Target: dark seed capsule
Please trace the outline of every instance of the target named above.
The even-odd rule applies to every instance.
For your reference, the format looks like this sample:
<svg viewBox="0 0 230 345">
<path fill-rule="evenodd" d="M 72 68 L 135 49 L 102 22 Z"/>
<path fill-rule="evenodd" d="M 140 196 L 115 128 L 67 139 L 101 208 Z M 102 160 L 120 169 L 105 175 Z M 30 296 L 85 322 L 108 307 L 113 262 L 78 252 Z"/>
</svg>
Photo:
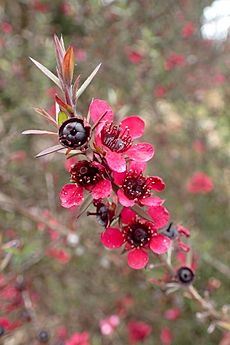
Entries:
<svg viewBox="0 0 230 345">
<path fill-rule="evenodd" d="M 62 123 L 61 127 L 59 129 L 59 140 L 62 145 L 68 148 L 70 148 L 75 149 L 85 145 L 89 141 L 90 137 L 90 125 L 86 126 L 84 124 L 83 120 L 76 118 L 70 118 Z"/>
<path fill-rule="evenodd" d="M 99 205 L 98 203 L 97 209 L 97 213 L 96 218 L 99 224 L 105 227 L 107 227 L 107 226 L 109 222 L 109 208 L 104 204 L 100 203 Z"/>
<path fill-rule="evenodd" d="M 0 337 L 4 335 L 5 334 L 5 330 L 3 326 L 0 325 Z"/>
<path fill-rule="evenodd" d="M 168 227 L 164 230 L 162 231 L 162 235 L 163 234 L 172 240 L 173 240 L 178 237 L 178 232 L 176 228 L 176 227 L 173 226 L 173 223 L 170 223 Z"/>
<path fill-rule="evenodd" d="M 47 343 L 49 340 L 49 334 L 46 330 L 42 330 L 38 333 L 37 338 L 39 342 L 40 340 L 40 343 Z"/>
<path fill-rule="evenodd" d="M 191 284 L 193 281 L 195 276 L 192 270 L 188 267 L 185 266 L 178 269 L 177 274 L 177 278 L 181 284 Z"/>
</svg>

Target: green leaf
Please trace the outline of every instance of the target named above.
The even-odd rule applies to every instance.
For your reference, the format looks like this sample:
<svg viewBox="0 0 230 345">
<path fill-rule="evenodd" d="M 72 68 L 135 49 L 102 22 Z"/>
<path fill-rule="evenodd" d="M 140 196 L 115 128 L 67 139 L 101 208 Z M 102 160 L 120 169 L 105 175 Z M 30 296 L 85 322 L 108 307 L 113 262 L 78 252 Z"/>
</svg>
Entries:
<svg viewBox="0 0 230 345">
<path fill-rule="evenodd" d="M 63 122 L 67 120 L 68 119 L 68 115 L 64 112 L 63 111 L 59 111 L 58 116 L 58 125 L 61 126 Z"/>
<path fill-rule="evenodd" d="M 78 90 L 76 94 L 76 98 L 77 100 L 89 85 L 93 79 L 96 75 L 101 66 L 101 62 L 94 70 L 81 86 Z"/>
<path fill-rule="evenodd" d="M 153 220 L 143 209 L 143 208 L 136 204 L 132 207 L 130 208 L 135 212 L 141 217 L 149 221 L 153 222 Z"/>
<path fill-rule="evenodd" d="M 48 69 L 43 65 L 34 59 L 30 57 L 30 59 L 44 74 L 50 79 L 61 89 L 61 85 L 59 80 L 57 76 L 56 76 Z"/>
</svg>

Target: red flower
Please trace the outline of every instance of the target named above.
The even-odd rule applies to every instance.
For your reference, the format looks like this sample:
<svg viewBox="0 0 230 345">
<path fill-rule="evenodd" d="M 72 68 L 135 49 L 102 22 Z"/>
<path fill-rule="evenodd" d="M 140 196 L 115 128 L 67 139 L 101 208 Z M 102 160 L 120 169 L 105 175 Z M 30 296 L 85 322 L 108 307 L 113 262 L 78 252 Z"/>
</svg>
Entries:
<svg viewBox="0 0 230 345">
<path fill-rule="evenodd" d="M 157 98 L 161 98 L 165 96 L 166 92 L 166 88 L 163 86 L 157 86 L 154 91 L 154 96 Z"/>
<path fill-rule="evenodd" d="M 39 12 L 44 13 L 48 12 L 49 8 L 48 4 L 43 3 L 39 0 L 33 0 L 33 3 L 32 4 L 34 9 Z"/>
<path fill-rule="evenodd" d="M 155 217 L 154 223 L 138 217 L 135 212 L 128 208 L 124 208 L 121 213 L 121 219 L 123 223 L 128 224 L 122 226 L 122 230 L 114 227 L 108 227 L 101 235 L 101 241 L 106 248 L 113 249 L 119 248 L 125 243 L 125 250 L 129 251 L 128 256 L 128 265 L 134 269 L 142 269 L 147 265 L 149 257 L 146 250 L 150 249 L 157 254 L 163 254 L 167 251 L 171 241 L 167 236 L 158 233 L 157 229 L 167 223 L 168 219 L 168 211 L 162 206 L 153 206 L 149 208 L 150 213 Z"/>
<path fill-rule="evenodd" d="M 152 145 L 148 143 L 143 143 L 133 144 L 133 140 L 142 136 L 145 125 L 143 120 L 137 116 L 131 116 L 122 120 L 120 124 L 116 125 L 112 122 L 114 117 L 114 113 L 108 104 L 104 100 L 96 99 L 92 101 L 89 109 L 91 118 L 95 123 L 101 118 L 102 114 L 106 112 L 105 116 L 102 118 L 97 127 L 95 138 L 95 147 L 102 151 L 110 168 L 114 171 L 119 172 L 124 172 L 126 169 L 126 164 L 125 155 L 133 160 L 138 161 L 145 162 L 151 159 L 155 153 Z"/>
<path fill-rule="evenodd" d="M 54 258 L 58 261 L 63 264 L 67 264 L 69 261 L 71 257 L 70 258 L 70 254 L 63 249 L 59 248 L 49 248 L 47 251 L 46 255 Z"/>
<path fill-rule="evenodd" d="M 137 203 L 141 205 L 146 205 L 151 206 L 163 204 L 163 200 L 157 197 L 151 197 L 151 190 L 161 191 L 165 188 L 165 184 L 161 178 L 157 176 L 152 176 L 144 177 L 143 174 L 146 166 L 145 163 L 142 163 L 131 161 L 128 168 L 126 172 L 113 174 L 115 183 L 122 186 L 117 193 L 119 201 L 122 205 L 126 207 L 130 207 Z"/>
<path fill-rule="evenodd" d="M 81 333 L 75 332 L 66 342 L 65 340 L 65 345 L 90 345 L 89 342 L 89 336 L 87 332 L 83 332 Z"/>
<path fill-rule="evenodd" d="M 128 336 L 129 342 L 130 344 L 134 344 L 145 339 L 150 335 L 152 331 L 152 327 L 148 324 L 144 322 L 132 320 L 128 324 Z"/>
<path fill-rule="evenodd" d="M 192 36 L 195 30 L 195 28 L 193 22 L 187 22 L 183 28 L 182 31 L 182 37 L 184 38 L 188 38 Z"/>
<path fill-rule="evenodd" d="M 119 316 L 115 315 L 112 315 L 106 318 L 107 319 L 100 320 L 100 329 L 102 334 L 105 335 L 111 335 L 117 327 L 119 325 L 120 321 L 120 320 Z"/>
<path fill-rule="evenodd" d="M 81 48 L 77 48 L 75 52 L 75 56 L 77 61 L 82 62 L 80 61 L 85 61 L 87 58 L 87 54 L 85 50 Z"/>
<path fill-rule="evenodd" d="M 110 181 L 105 178 L 105 168 L 100 164 L 96 162 L 90 162 L 86 160 L 82 160 L 77 162 L 70 168 L 71 178 L 76 184 L 68 184 L 64 185 L 60 193 L 60 197 L 61 201 L 63 207 L 68 208 L 81 204 L 84 198 L 84 191 L 85 189 L 92 193 L 93 199 L 105 198 L 109 196 L 112 190 L 112 186 Z"/>
<path fill-rule="evenodd" d="M 161 331 L 160 337 L 162 344 L 163 345 L 170 345 L 172 342 L 172 334 L 171 330 L 167 327 L 163 327 Z"/>
<path fill-rule="evenodd" d="M 167 59 L 165 63 L 165 70 L 168 71 L 169 71 L 178 66 L 183 66 L 185 62 L 185 57 L 183 55 L 174 53 L 171 53 L 169 57 Z"/>
<path fill-rule="evenodd" d="M 200 194 L 198 193 L 204 194 L 208 193 L 212 191 L 214 187 L 214 185 L 210 177 L 204 173 L 202 172 L 195 172 L 187 184 L 187 190 L 191 193 L 196 194 Z"/>
<path fill-rule="evenodd" d="M 176 320 L 181 314 L 181 310 L 178 308 L 173 308 L 166 310 L 166 311 L 164 315 L 164 318 L 168 320 Z"/>
<path fill-rule="evenodd" d="M 127 52 L 126 53 L 129 60 L 131 62 L 134 64 L 138 64 L 142 61 L 143 57 L 143 55 L 137 50 L 127 49 Z"/>
<path fill-rule="evenodd" d="M 12 31 L 12 25 L 8 22 L 4 21 L 3 23 L 2 21 L 1 28 L 4 33 L 10 34 Z"/>
</svg>

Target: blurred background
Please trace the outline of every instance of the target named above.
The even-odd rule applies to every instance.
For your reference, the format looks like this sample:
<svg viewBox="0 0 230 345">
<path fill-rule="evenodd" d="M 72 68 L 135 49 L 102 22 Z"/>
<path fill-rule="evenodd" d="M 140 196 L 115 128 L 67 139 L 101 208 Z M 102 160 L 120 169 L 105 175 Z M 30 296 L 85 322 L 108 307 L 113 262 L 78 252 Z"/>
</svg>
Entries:
<svg viewBox="0 0 230 345">
<path fill-rule="evenodd" d="M 64 166 L 64 156 L 58 153 L 39 159 L 33 158 L 39 151 L 55 143 L 45 137 L 21 136 L 24 129 L 50 129 L 45 120 L 34 111 L 32 107 L 43 107 L 53 115 L 55 87 L 29 60 L 31 56 L 55 72 L 54 34 L 63 35 L 66 46 L 73 45 L 75 50 L 76 73 L 81 75 L 81 81 L 85 80 L 99 62 L 103 65 L 93 82 L 79 100 L 79 112 L 87 114 L 92 97 L 101 98 L 107 101 L 115 111 L 117 120 L 132 114 L 141 116 L 146 122 L 145 140 L 155 145 L 155 157 L 148 166 L 148 173 L 161 176 L 165 180 L 167 188 L 163 194 L 173 222 L 182 224 L 190 229 L 192 250 L 190 256 L 196 269 L 196 286 L 203 292 L 209 293 L 215 301 L 217 308 L 229 303 L 230 257 L 229 245 L 230 153 L 229 129 L 230 85 L 230 0 L 162 0 L 54 0 L 0 0 L 0 142 L 0 261 L 0 318 L 8 318 L 15 328 L 3 341 L 3 345 L 36 344 L 35 336 L 37 329 L 46 329 L 50 335 L 50 344 L 61 344 L 75 332 L 84 333 L 85 340 L 72 341 L 71 345 L 124 344 L 135 343 L 142 336 L 134 336 L 133 327 L 143 335 L 143 344 L 230 345 L 230 337 L 217 329 L 213 332 L 199 315 L 197 306 L 178 292 L 167 296 L 151 281 L 161 276 L 162 272 L 152 266 L 140 272 L 128 268 L 126 258 L 118 253 L 105 250 L 99 240 L 100 228 L 92 217 L 83 216 L 76 224 L 76 210 L 62 209 L 59 199 L 59 190 L 70 177 Z M 30 320 L 15 286 L 15 276 L 23 276 L 36 316 L 36 328 Z M 184 260 L 177 252 L 178 265 Z"/>
</svg>

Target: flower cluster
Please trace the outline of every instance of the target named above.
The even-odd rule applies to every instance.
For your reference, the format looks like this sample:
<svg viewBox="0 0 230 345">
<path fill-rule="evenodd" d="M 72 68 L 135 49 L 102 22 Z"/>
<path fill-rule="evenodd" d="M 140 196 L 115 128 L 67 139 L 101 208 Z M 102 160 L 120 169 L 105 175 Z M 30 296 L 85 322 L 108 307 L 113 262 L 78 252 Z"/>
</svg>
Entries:
<svg viewBox="0 0 230 345">
<path fill-rule="evenodd" d="M 61 205 L 65 208 L 77 207 L 80 216 L 91 206 L 95 206 L 95 210 L 88 211 L 86 215 L 95 215 L 99 223 L 103 228 L 100 237 L 102 244 L 109 249 L 123 248 L 123 252 L 127 252 L 129 266 L 134 269 L 145 268 L 149 261 L 150 254 L 161 255 L 166 254 L 174 239 L 177 239 L 180 248 L 186 251 L 190 249 L 181 240 L 181 236 L 189 237 L 189 231 L 185 232 L 182 227 L 177 228 L 169 226 L 169 214 L 162 199 L 156 194 L 164 190 L 165 184 L 161 177 L 145 174 L 147 162 L 154 157 L 154 148 L 151 143 L 139 141 L 145 131 L 145 122 L 141 117 L 134 115 L 129 116 L 118 122 L 116 116 L 108 103 L 101 99 L 92 99 L 86 117 L 78 113 L 77 100 L 99 70 L 100 64 L 79 88 L 79 76 L 73 82 L 74 68 L 74 49 L 70 46 L 66 51 L 62 40 L 55 36 L 54 40 L 57 60 L 57 77 L 42 65 L 33 59 L 32 60 L 46 75 L 52 79 L 61 90 L 64 97 L 55 96 L 56 119 L 43 109 L 37 108 L 38 112 L 47 118 L 50 123 L 56 127 L 56 132 L 36 130 L 26 130 L 23 134 L 46 134 L 56 136 L 57 141 L 56 145 L 41 152 L 36 157 L 40 157 L 58 151 L 64 152 L 67 159 L 65 165 L 69 173 L 69 181 L 62 188 L 60 194 Z M 178 64 L 173 56 L 172 63 Z"/>
</svg>

